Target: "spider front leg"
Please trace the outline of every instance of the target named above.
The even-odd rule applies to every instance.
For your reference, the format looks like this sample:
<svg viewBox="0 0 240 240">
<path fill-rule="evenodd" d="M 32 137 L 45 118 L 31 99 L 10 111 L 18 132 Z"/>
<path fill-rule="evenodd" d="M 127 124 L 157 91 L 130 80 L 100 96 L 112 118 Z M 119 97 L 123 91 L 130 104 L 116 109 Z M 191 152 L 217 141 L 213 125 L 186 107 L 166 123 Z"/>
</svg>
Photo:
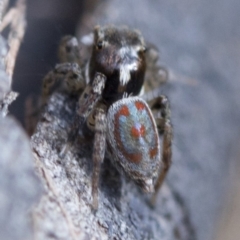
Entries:
<svg viewBox="0 0 240 240">
<path fill-rule="evenodd" d="M 43 80 L 42 93 L 42 105 L 46 104 L 47 101 L 51 93 L 51 89 L 58 81 L 63 80 L 64 80 L 64 85 L 67 90 L 72 93 L 75 93 L 81 91 L 85 86 L 85 81 L 82 74 L 82 71 L 77 63 L 62 63 L 56 65 L 53 71 L 51 71 L 47 74 Z"/>
<path fill-rule="evenodd" d="M 98 107 L 95 111 L 95 133 L 94 137 L 93 158 L 93 164 L 92 185 L 92 196 L 93 200 L 92 204 L 93 210 L 97 210 L 98 208 L 98 195 L 99 179 L 101 167 L 101 165 L 104 159 L 106 144 L 106 111 Z"/>
<path fill-rule="evenodd" d="M 81 67 L 82 64 L 80 60 L 80 52 L 78 42 L 76 38 L 71 36 L 66 36 L 62 38 L 60 43 L 58 53 L 59 51 L 59 59 L 61 63 L 56 65 L 54 69 L 47 74 L 43 80 L 42 93 L 42 105 L 46 104 L 47 101 L 51 92 L 51 89 L 58 81 L 63 80 L 64 86 L 68 91 L 72 93 L 76 93 L 80 91 L 85 88 L 86 84 L 83 75 Z"/>
<path fill-rule="evenodd" d="M 146 51 L 146 60 L 147 66 L 145 76 L 144 91 L 147 92 L 151 91 L 151 89 L 155 89 L 158 88 L 168 80 L 168 73 L 167 69 L 160 65 L 159 62 L 159 54 L 158 49 L 154 46 L 150 44 L 148 44 Z"/>
<path fill-rule="evenodd" d="M 160 189 L 165 178 L 171 165 L 172 159 L 172 142 L 173 134 L 172 127 L 170 119 L 170 109 L 168 100 L 166 96 L 162 95 L 152 101 L 152 109 L 156 119 L 156 123 L 159 130 L 159 133 L 163 136 L 162 145 L 162 157 L 161 161 L 162 163 L 162 167 L 160 168 L 160 172 L 156 181 L 155 186 L 155 192 L 151 200 L 152 205 L 155 205 L 156 199 L 159 189 Z M 155 112 L 158 111 L 158 113 Z"/>
<path fill-rule="evenodd" d="M 74 122 L 70 131 L 70 134 L 68 138 L 67 142 L 64 146 L 60 154 L 61 157 L 64 157 L 66 153 L 69 148 L 71 143 L 73 143 L 77 136 L 80 128 L 92 111 L 94 107 L 101 97 L 106 81 L 106 76 L 100 73 L 96 73 L 92 84 L 88 84 L 84 91 L 79 99 L 75 118 L 74 117 Z"/>
<path fill-rule="evenodd" d="M 83 60 L 80 55 L 80 49 L 79 44 L 77 38 L 70 35 L 66 35 L 68 36 L 65 36 L 61 39 L 58 50 L 58 56 L 61 63 L 67 62 L 72 63 L 78 63 L 79 66 L 81 66 L 83 62 Z"/>
</svg>

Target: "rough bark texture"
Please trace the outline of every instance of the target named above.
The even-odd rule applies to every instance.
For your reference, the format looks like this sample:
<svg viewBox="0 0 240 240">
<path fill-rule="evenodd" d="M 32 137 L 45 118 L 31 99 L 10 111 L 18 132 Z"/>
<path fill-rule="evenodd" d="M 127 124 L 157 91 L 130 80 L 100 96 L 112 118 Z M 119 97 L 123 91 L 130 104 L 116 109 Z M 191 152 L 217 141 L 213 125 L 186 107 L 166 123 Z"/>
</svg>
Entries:
<svg viewBox="0 0 240 240">
<path fill-rule="evenodd" d="M 30 147 L 29 139 L 26 134 L 17 122 L 13 118 L 6 116 L 8 112 L 8 108 L 12 101 L 16 98 L 17 94 L 11 90 L 11 75 L 7 74 L 6 59 L 12 46 L 10 43 L 8 50 L 7 47 L 7 42 L 0 34 L 0 154 L 0 225 L 0 238 L 5 240 L 18 239 L 28 240 L 33 239 L 33 232 L 30 209 L 34 203 L 38 201 L 42 191 L 42 186 L 36 174 L 34 166 L 32 150 Z M 2 25 L 2 18 L 7 1 L 0 1 L 0 20 Z M 16 55 L 10 56 L 11 63 L 15 63 L 16 59 Z M 15 31 L 15 35 L 9 38 L 12 39 L 17 36 L 17 30 Z M 19 48 L 15 47 L 14 54 Z M 21 39 L 17 39 L 20 45 Z M 24 18 L 26 16 L 23 15 L 20 17 Z"/>
<path fill-rule="evenodd" d="M 30 209 L 33 204 L 38 201 L 42 191 L 42 188 L 39 180 L 36 174 L 33 163 L 33 155 L 30 147 L 29 140 L 27 136 L 16 121 L 9 117 L 4 118 L 0 118 L 0 174 L 0 229 L 1 239 L 7 240 L 14 239 L 33 239 L 33 231 L 32 227 Z"/>
<path fill-rule="evenodd" d="M 6 42 L 3 38 L 4 37 L 0 36 L 0 70 L 1 77 L 0 86 L 0 101 L 1 101 L 5 98 L 6 92 L 7 94 L 10 90 L 10 86 L 9 82 L 10 82 L 9 78 L 6 73 L 5 68 L 4 61 L 4 57 L 5 57 L 7 53 L 7 49 Z"/>
<path fill-rule="evenodd" d="M 7 74 L 5 69 L 5 65 L 4 61 L 7 53 L 7 44 L 6 42 L 2 36 L 0 36 L 0 80 L 0 111 L 2 116 L 6 116 L 8 107 L 11 102 L 9 103 L 8 104 L 7 97 L 11 91 L 10 78 Z"/>
<path fill-rule="evenodd" d="M 155 209 L 151 209 L 148 205 L 146 196 L 130 181 L 123 179 L 107 159 L 103 165 L 101 177 L 101 184 L 99 187 L 99 209 L 95 214 L 91 209 L 92 200 L 91 195 L 91 186 L 92 164 L 91 156 L 92 148 L 92 137 L 89 137 L 88 142 L 85 138 L 79 140 L 72 148 L 64 159 L 59 158 L 59 153 L 65 142 L 73 119 L 76 100 L 59 93 L 54 95 L 49 102 L 48 106 L 45 110 L 37 127 L 36 132 L 32 138 L 32 146 L 35 153 L 36 164 L 42 177 L 44 180 L 47 193 L 43 197 L 40 203 L 34 211 L 34 222 L 36 239 L 50 239 L 54 236 L 57 239 L 168 239 L 190 239 L 191 228 L 186 213 L 182 207 L 182 205 L 167 186 L 164 186 L 159 197 L 158 203 Z"/>
<path fill-rule="evenodd" d="M 12 117 L 5 117 L 8 111 L 8 106 L 14 99 L 15 93 L 11 91 L 10 82 L 10 78 L 5 71 L 4 58 L 7 55 L 6 42 L 2 36 L 0 36 L 0 55 L 1 60 L 0 65 L 0 134 L 0 210 L 0 233 L 1 239 L 7 240 L 14 239 L 33 239 L 33 233 L 31 221 L 31 215 L 29 209 L 40 197 L 42 189 L 40 182 L 36 175 L 33 163 L 33 155 L 30 146 L 29 139 L 17 122 Z"/>
</svg>

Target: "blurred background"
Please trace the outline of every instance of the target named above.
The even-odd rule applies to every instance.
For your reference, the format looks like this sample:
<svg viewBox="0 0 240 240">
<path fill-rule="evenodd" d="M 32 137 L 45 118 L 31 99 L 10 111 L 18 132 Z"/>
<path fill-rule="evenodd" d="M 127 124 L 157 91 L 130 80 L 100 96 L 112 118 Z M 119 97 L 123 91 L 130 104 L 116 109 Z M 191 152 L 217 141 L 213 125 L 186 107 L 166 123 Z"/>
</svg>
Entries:
<svg viewBox="0 0 240 240">
<path fill-rule="evenodd" d="M 240 117 L 240 13 L 240 0 L 189 0 L 179 1 L 175 0 L 137 1 L 131 0 L 127 1 L 67 0 L 35 0 L 28 1 L 27 18 L 27 31 L 18 56 L 13 81 L 13 90 L 21 94 L 12 105 L 10 111 L 23 125 L 24 121 L 24 107 L 27 96 L 40 94 L 42 78 L 57 62 L 57 48 L 60 38 L 67 34 L 77 35 L 88 32 L 95 24 L 125 24 L 141 30 L 146 40 L 154 44 L 159 48 L 162 64 L 168 68 L 172 77 L 167 85 L 161 89 L 162 93 L 167 94 L 172 105 L 172 115 L 174 131 L 173 165 L 167 180 L 172 189 L 180 196 L 189 214 L 198 240 L 205 240 L 215 239 L 220 240 L 240 240 L 240 179 L 239 175 Z"/>
<path fill-rule="evenodd" d="M 78 0 L 63 0 L 59 1 L 55 0 L 50 1 L 44 0 L 45 1 L 38 0 L 36 1 L 28 1 L 27 10 L 27 30 L 17 60 L 15 71 L 13 87 L 20 95 L 18 99 L 11 107 L 11 112 L 19 119 L 22 124 L 24 124 L 24 110 L 23 112 L 26 97 L 32 95 L 40 94 L 42 80 L 46 73 L 51 70 L 57 62 L 57 50 L 59 42 L 62 36 L 69 34 L 75 34 L 76 25 L 84 8 L 84 1 L 80 1 L 81 5 Z"/>
</svg>

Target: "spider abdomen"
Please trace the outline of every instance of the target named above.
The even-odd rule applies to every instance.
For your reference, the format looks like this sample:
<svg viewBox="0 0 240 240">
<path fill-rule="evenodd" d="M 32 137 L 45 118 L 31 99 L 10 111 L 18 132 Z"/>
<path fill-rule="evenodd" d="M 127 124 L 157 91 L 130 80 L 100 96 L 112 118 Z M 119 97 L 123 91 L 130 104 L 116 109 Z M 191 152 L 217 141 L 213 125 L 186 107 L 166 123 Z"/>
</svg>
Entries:
<svg viewBox="0 0 240 240">
<path fill-rule="evenodd" d="M 155 121 L 147 104 L 144 100 L 138 97 L 131 97 L 122 99 L 116 102 L 109 108 L 107 118 L 108 123 L 107 134 L 108 143 L 109 143 L 114 160 L 118 162 L 125 172 L 141 186 L 145 191 L 149 192 L 153 191 L 153 184 L 152 180 L 156 175 L 159 170 L 160 164 L 160 147 L 158 133 Z"/>
</svg>

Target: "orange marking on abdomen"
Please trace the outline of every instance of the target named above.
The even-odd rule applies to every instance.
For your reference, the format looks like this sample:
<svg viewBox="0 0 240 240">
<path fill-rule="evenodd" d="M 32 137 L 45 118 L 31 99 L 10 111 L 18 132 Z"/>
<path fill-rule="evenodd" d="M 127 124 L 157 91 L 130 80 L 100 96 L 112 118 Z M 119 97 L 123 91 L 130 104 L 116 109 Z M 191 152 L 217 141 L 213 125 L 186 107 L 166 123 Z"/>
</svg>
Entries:
<svg viewBox="0 0 240 240">
<path fill-rule="evenodd" d="M 137 138 L 140 137 L 144 136 L 146 132 L 145 129 L 144 125 L 141 125 L 140 129 L 135 127 L 135 126 L 131 128 L 131 134 L 132 136 Z"/>
<path fill-rule="evenodd" d="M 119 111 L 118 114 L 120 115 L 129 116 L 129 110 L 127 106 L 123 105 Z"/>
<path fill-rule="evenodd" d="M 135 105 L 138 110 L 142 110 L 146 107 L 145 106 L 142 102 L 138 101 L 137 102 L 136 100 Z"/>
<path fill-rule="evenodd" d="M 132 153 L 134 154 L 129 154 L 128 156 L 130 161 L 134 163 L 139 163 L 142 159 L 142 154 L 138 153 Z"/>
</svg>

